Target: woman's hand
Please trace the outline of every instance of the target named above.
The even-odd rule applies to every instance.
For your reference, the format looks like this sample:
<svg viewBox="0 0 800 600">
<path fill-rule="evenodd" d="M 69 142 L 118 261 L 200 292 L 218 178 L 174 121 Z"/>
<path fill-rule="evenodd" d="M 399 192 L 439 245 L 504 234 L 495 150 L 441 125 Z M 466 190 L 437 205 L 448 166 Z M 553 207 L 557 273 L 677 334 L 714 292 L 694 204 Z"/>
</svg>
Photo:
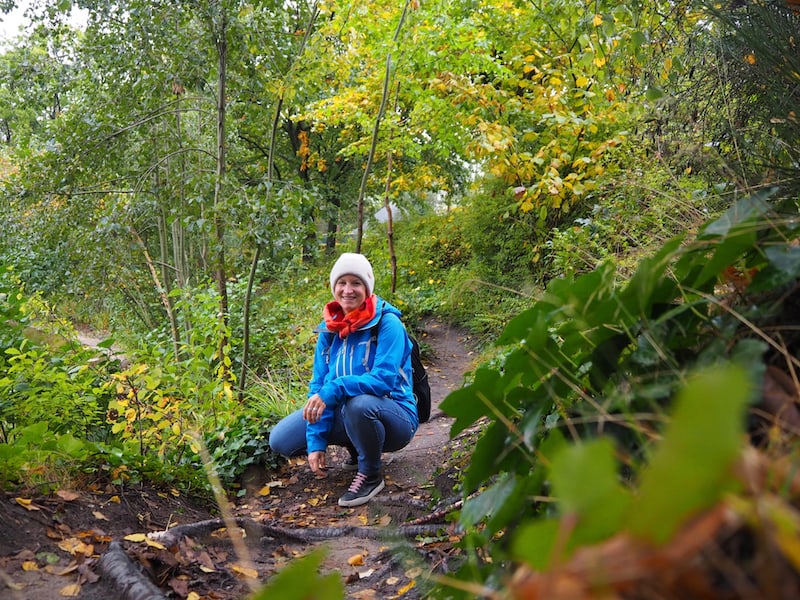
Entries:
<svg viewBox="0 0 800 600">
<path fill-rule="evenodd" d="M 309 398 L 306 405 L 303 410 L 303 417 L 308 423 L 312 424 L 319 421 L 326 407 L 326 405 L 318 394 L 315 394 Z"/>
<path fill-rule="evenodd" d="M 322 478 L 327 477 L 327 470 L 326 451 L 317 451 L 309 453 L 307 458 L 309 466 L 318 478 Z"/>
</svg>

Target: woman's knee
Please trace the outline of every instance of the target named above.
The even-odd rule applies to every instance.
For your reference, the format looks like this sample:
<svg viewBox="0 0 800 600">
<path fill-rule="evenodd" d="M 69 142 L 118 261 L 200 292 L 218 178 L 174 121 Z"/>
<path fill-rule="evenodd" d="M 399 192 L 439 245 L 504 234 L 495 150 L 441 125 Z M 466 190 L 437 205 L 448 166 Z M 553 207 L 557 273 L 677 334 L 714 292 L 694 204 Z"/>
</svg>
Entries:
<svg viewBox="0 0 800 600">
<path fill-rule="evenodd" d="M 289 415 L 278 422 L 271 431 L 269 437 L 269 443 L 270 447 L 273 452 L 287 457 L 296 456 L 305 453 L 306 444 L 305 429 L 305 423 L 301 415 L 296 412 Z"/>
</svg>

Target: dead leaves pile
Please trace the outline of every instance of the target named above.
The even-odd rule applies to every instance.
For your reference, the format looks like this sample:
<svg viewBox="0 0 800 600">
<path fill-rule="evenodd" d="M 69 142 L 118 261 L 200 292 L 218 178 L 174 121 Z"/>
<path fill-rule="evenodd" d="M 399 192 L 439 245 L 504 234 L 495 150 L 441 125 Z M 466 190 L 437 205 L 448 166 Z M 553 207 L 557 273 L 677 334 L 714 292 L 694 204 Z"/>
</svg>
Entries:
<svg viewBox="0 0 800 600">
<path fill-rule="evenodd" d="M 41 572 L 59 577 L 70 578 L 70 582 L 59 588 L 59 595 L 66 598 L 79 596 L 83 585 L 96 582 L 99 578 L 93 569 L 99 556 L 96 548 L 105 546 L 112 539 L 100 530 L 91 530 L 75 532 L 63 524 L 55 523 L 47 531 L 47 537 L 55 541 L 56 547 L 70 557 L 68 563 L 64 566 L 61 555 L 45 550 L 37 551 L 26 549 L 0 562 L 0 567 L 5 567 L 9 564 L 18 563 L 21 570 L 26 573 Z M 18 505 L 32 512 L 42 511 L 44 507 L 35 503 L 32 499 L 18 497 L 14 499 Z M 79 494 L 66 490 L 61 490 L 55 494 L 62 502 L 71 502 L 79 498 Z M 14 581 L 12 570 L 11 581 L 6 583 L 13 591 L 23 591 L 26 585 Z"/>
</svg>

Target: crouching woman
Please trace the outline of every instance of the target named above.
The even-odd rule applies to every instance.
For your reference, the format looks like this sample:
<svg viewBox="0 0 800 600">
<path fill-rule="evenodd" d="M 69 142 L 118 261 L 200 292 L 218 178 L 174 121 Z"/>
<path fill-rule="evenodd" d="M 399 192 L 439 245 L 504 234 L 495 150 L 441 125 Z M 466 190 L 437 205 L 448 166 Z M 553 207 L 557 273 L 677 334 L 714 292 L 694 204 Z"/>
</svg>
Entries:
<svg viewBox="0 0 800 600">
<path fill-rule="evenodd" d="M 307 454 L 309 467 L 318 477 L 324 477 L 328 468 L 326 450 L 330 444 L 348 448 L 349 457 L 341 467 L 357 471 L 349 488 L 338 500 L 339 506 L 350 507 L 365 504 L 384 488 L 381 459 L 382 452 L 394 452 L 406 446 L 414 436 L 418 427 L 416 404 L 412 389 L 411 344 L 397 308 L 374 294 L 374 276 L 372 266 L 362 254 L 343 253 L 330 272 L 330 284 L 334 299 L 325 306 L 313 363 L 313 373 L 305 406 L 281 420 L 271 432 L 269 440 L 272 451 L 288 457 Z"/>
</svg>

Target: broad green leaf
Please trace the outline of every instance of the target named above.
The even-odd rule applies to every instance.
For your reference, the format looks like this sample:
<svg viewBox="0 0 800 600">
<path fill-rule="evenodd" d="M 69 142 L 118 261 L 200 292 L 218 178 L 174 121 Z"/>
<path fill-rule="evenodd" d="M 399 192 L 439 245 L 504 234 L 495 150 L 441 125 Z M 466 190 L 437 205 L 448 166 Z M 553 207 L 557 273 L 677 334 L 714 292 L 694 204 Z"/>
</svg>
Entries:
<svg viewBox="0 0 800 600">
<path fill-rule="evenodd" d="M 445 413 L 456 418 L 449 434 L 455 436 L 480 418 L 491 413 L 488 407 L 490 403 L 488 399 L 494 396 L 501 376 L 497 371 L 483 368 L 477 370 L 472 384 L 451 393 L 443 400 L 440 406 Z"/>
<path fill-rule="evenodd" d="M 732 231 L 748 223 L 752 223 L 754 218 L 766 215 L 771 208 L 765 201 L 774 194 L 774 190 L 754 194 L 741 199 L 727 210 L 721 216 L 702 227 L 697 239 L 704 239 L 710 236 L 727 236 Z"/>
<path fill-rule="evenodd" d="M 582 543 L 598 541 L 617 531 L 627 511 L 630 500 L 628 493 L 622 488 L 619 478 L 619 466 L 616 460 L 614 445 L 610 439 L 605 438 L 569 446 L 562 451 L 554 458 L 550 471 L 550 480 L 562 514 L 570 514 L 578 517 L 577 525 L 574 533 Z"/>
<path fill-rule="evenodd" d="M 674 415 L 643 476 L 639 494 L 631 508 L 629 527 L 635 535 L 660 543 L 665 542 L 693 514 L 714 504 L 726 490 L 732 489 L 736 483 L 729 471 L 742 446 L 745 407 L 752 396 L 753 385 L 741 368 L 733 366 L 721 366 L 702 371 L 693 378 L 677 397 Z"/>
<path fill-rule="evenodd" d="M 467 528 L 474 526 L 492 515 L 506 503 L 518 483 L 513 474 L 504 474 L 492 485 L 475 496 L 465 501 L 462 509 L 460 521 Z"/>
<path fill-rule="evenodd" d="M 306 600 L 310 598 L 317 600 L 337 600 L 345 598 L 341 575 L 334 573 L 324 576 L 317 573 L 327 553 L 325 547 L 313 551 L 305 556 L 291 561 L 283 569 L 270 579 L 263 588 L 251 596 L 249 600 L 265 600 L 275 598 L 280 598 L 284 600 Z"/>
<path fill-rule="evenodd" d="M 536 570 L 544 570 L 548 567 L 554 544 L 560 525 L 559 521 L 551 519 L 547 520 L 530 522 L 522 526 L 515 534 L 512 545 L 512 552 L 515 558 L 526 563 Z"/>
</svg>

